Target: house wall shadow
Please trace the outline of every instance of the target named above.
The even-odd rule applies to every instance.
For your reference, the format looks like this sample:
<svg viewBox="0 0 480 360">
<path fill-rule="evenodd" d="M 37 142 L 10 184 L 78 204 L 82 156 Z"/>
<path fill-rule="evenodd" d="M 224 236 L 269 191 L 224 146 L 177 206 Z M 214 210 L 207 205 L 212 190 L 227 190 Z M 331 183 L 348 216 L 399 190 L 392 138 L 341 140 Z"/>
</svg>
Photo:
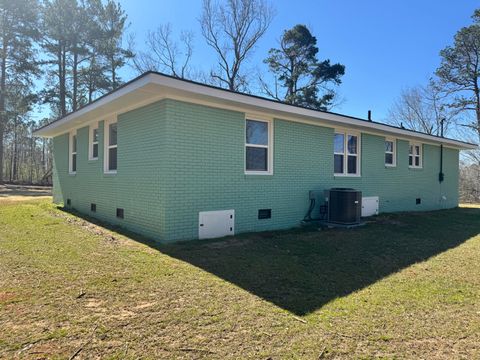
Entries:
<svg viewBox="0 0 480 360">
<path fill-rule="evenodd" d="M 420 262 L 459 245 L 480 232 L 480 209 L 468 208 L 460 208 L 430 212 L 383 215 L 364 227 L 349 230 L 343 229 L 322 230 L 306 229 L 248 234 L 217 240 L 192 241 L 167 245 L 161 245 L 117 227 L 102 225 L 148 245 L 167 255 L 191 264 L 238 286 L 280 307 L 298 315 L 305 315 L 318 309 L 335 298 L 344 296 L 370 285 L 383 278 L 415 263 Z"/>
</svg>

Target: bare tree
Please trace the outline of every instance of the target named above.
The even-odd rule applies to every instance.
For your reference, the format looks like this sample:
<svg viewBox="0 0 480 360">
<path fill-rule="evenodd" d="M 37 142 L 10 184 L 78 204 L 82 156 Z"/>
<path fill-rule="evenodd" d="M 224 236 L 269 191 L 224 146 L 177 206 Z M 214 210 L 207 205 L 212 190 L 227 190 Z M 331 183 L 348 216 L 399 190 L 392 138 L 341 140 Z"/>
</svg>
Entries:
<svg viewBox="0 0 480 360">
<path fill-rule="evenodd" d="M 480 166 L 477 158 L 477 161 L 473 163 L 467 161 L 467 162 L 462 161 L 460 164 L 459 179 L 459 194 L 461 202 L 472 203 L 478 203 L 480 200 Z"/>
<path fill-rule="evenodd" d="M 450 106 L 468 113 L 474 113 L 475 117 L 474 121 L 464 124 L 477 132 L 478 138 L 480 138 L 480 35 L 480 9 L 476 9 L 472 17 L 475 22 L 471 25 L 460 29 L 455 36 L 453 46 L 448 46 L 440 52 L 442 59 L 441 65 L 436 72 L 439 78 L 443 81 L 444 85 L 454 96 L 451 102 Z"/>
<path fill-rule="evenodd" d="M 473 123 L 466 121 L 467 114 L 463 113 L 461 108 L 450 106 L 452 94 L 447 90 L 440 88 L 437 83 L 432 81 L 426 86 L 420 86 L 408 89 L 402 92 L 400 96 L 389 111 L 389 121 L 394 124 L 433 135 L 440 135 L 441 127 L 441 120 L 444 119 L 444 134 L 450 133 L 468 142 L 474 143 L 478 136 L 476 127 L 463 125 Z M 466 202 L 476 202 L 480 201 L 480 150 L 474 150 L 462 151 L 459 175 L 459 189 L 461 201 Z"/>
<path fill-rule="evenodd" d="M 4 152 L 7 160 L 4 167 L 5 175 L 5 179 L 12 183 L 33 184 L 52 184 L 52 144 L 51 139 L 40 139 L 32 135 L 33 129 L 38 126 L 36 122 L 32 121 L 29 114 L 17 114 L 8 125 L 6 131 Z M 45 119 L 39 123 L 46 123 Z"/>
<path fill-rule="evenodd" d="M 266 32 L 274 16 L 274 10 L 266 0 L 227 0 L 226 4 L 215 2 L 211 0 L 203 0 L 203 7 L 200 22 L 203 35 L 208 45 L 214 49 L 218 58 L 218 66 L 211 70 L 210 75 L 213 79 L 229 89 L 234 91 L 246 88 L 246 78 L 241 67 L 252 53 L 258 41 Z"/>
<path fill-rule="evenodd" d="M 448 94 L 443 91 L 434 80 L 430 80 L 427 86 L 420 86 L 414 87 L 404 90 L 389 111 L 389 122 L 399 126 L 433 135 L 440 135 L 441 130 L 441 120 L 444 119 L 444 135 L 452 128 L 460 110 L 448 107 Z"/>
<path fill-rule="evenodd" d="M 148 71 L 159 71 L 169 73 L 178 78 L 185 78 L 189 77 L 190 71 L 189 65 L 193 52 L 193 42 L 194 36 L 192 31 L 182 31 L 180 37 L 180 44 L 176 41 L 172 39 L 172 28 L 170 24 L 160 25 L 155 31 L 149 31 L 145 43 L 148 51 L 139 51 L 133 60 L 133 67 L 140 73 Z"/>
</svg>

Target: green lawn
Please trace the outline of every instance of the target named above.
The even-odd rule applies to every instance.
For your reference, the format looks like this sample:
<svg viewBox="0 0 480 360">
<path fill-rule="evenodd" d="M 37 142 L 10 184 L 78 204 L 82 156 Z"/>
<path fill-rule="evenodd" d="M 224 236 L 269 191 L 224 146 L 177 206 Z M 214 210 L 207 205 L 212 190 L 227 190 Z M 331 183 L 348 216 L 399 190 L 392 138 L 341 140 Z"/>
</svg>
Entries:
<svg viewBox="0 0 480 360">
<path fill-rule="evenodd" d="M 480 359 L 480 208 L 465 208 L 426 213 L 402 214 L 383 216 L 363 227 L 350 230 L 301 230 L 243 235 L 221 241 L 194 242 L 165 246 L 156 246 L 138 237 L 105 229 L 62 211 L 45 200 L 12 201 L 0 200 L 0 358 L 124 358 L 251 359 L 386 358 Z"/>
</svg>

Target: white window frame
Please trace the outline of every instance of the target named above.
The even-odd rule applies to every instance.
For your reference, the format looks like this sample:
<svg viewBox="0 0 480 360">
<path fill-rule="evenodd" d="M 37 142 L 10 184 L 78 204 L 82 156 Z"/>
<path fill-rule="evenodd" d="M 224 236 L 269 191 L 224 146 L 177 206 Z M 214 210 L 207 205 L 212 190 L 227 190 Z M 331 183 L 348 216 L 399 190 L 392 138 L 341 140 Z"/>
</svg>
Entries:
<svg viewBox="0 0 480 360">
<path fill-rule="evenodd" d="M 333 169 L 335 177 L 361 177 L 361 133 L 359 132 L 341 129 L 335 129 L 334 134 L 342 134 L 344 137 L 344 153 L 336 153 L 334 148 L 333 155 L 343 155 L 344 159 L 343 160 L 343 173 L 335 173 L 335 168 Z M 348 154 L 348 136 L 357 136 L 357 154 Z M 355 156 L 357 161 L 356 168 L 357 172 L 354 174 L 348 174 L 348 156 Z"/>
<path fill-rule="evenodd" d="M 69 136 L 69 152 L 68 150 L 69 156 L 69 174 L 71 175 L 75 175 L 78 167 L 78 140 L 77 129 L 70 131 Z M 77 156 L 76 157 L 76 168 L 74 172 L 73 168 L 73 155 Z M 76 140 L 76 147 L 75 151 L 73 151 L 74 149 L 73 144 L 73 140 L 74 136 Z"/>
<path fill-rule="evenodd" d="M 422 169 L 423 167 L 423 144 L 418 142 L 409 142 L 409 154 L 408 152 L 409 159 L 408 157 L 409 168 L 414 169 Z M 415 164 L 415 158 L 419 156 L 419 164 L 417 167 Z M 419 153 L 418 155 L 414 153 L 416 145 L 417 146 L 419 147 Z M 410 157 L 412 157 L 412 165 L 410 165 Z M 410 155 L 410 148 L 412 148 L 412 152 Z"/>
<path fill-rule="evenodd" d="M 394 138 L 385 138 L 385 142 L 392 142 L 393 144 L 392 152 L 387 152 L 385 149 L 384 154 L 384 158 L 385 166 L 388 167 L 396 167 L 396 163 L 397 163 L 396 159 L 397 155 L 397 143 L 396 145 L 397 140 Z M 385 155 L 387 154 L 392 154 L 392 164 L 389 164 L 385 162 Z"/>
<path fill-rule="evenodd" d="M 112 118 L 104 121 L 104 173 L 107 174 L 112 174 L 112 175 L 117 173 L 117 170 L 113 170 L 109 170 L 108 166 L 109 164 L 109 149 L 113 148 L 117 148 L 117 168 L 118 170 L 118 122 L 116 116 Z M 109 145 L 109 136 L 110 134 L 109 129 L 109 125 L 116 123 L 117 123 L 117 144 L 115 145 Z"/>
<path fill-rule="evenodd" d="M 261 118 L 254 116 L 250 116 L 247 114 L 244 120 L 244 173 L 247 175 L 273 175 L 273 119 Z M 255 171 L 247 170 L 246 165 L 246 151 L 247 147 L 267 148 L 267 171 Z M 247 132 L 246 134 L 247 126 L 247 120 L 267 123 L 268 139 L 268 144 L 266 145 L 248 144 L 247 141 Z"/>
<path fill-rule="evenodd" d="M 96 144 L 98 148 L 98 152 L 99 154 L 99 141 L 98 139 L 95 143 L 94 140 L 94 130 L 97 130 L 97 133 L 99 133 L 99 124 L 100 123 L 96 122 L 90 125 L 89 126 L 89 160 L 98 160 L 98 155 L 97 153 L 97 157 L 93 157 L 93 149 L 95 144 Z M 99 135 L 98 138 L 99 140 Z"/>
</svg>

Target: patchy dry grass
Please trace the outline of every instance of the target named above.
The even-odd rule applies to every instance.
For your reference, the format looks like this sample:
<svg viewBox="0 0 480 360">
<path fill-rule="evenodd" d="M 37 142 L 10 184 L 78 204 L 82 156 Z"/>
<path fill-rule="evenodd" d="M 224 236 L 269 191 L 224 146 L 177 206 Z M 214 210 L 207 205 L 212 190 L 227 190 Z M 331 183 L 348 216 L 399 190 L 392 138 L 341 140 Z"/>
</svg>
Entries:
<svg viewBox="0 0 480 360">
<path fill-rule="evenodd" d="M 460 207 L 463 208 L 480 208 L 480 204 L 462 203 L 464 204 L 460 204 Z"/>
<path fill-rule="evenodd" d="M 390 215 L 380 217 L 377 222 L 355 230 L 302 230 L 242 235 L 222 241 L 193 242 L 166 246 L 158 246 L 102 228 L 55 208 L 45 200 L 14 202 L 0 200 L 0 358 L 68 358 L 75 354 L 77 358 L 175 358 L 198 359 L 253 358 L 257 359 L 380 358 L 480 358 L 480 209 L 466 208 L 428 213 Z"/>
</svg>

